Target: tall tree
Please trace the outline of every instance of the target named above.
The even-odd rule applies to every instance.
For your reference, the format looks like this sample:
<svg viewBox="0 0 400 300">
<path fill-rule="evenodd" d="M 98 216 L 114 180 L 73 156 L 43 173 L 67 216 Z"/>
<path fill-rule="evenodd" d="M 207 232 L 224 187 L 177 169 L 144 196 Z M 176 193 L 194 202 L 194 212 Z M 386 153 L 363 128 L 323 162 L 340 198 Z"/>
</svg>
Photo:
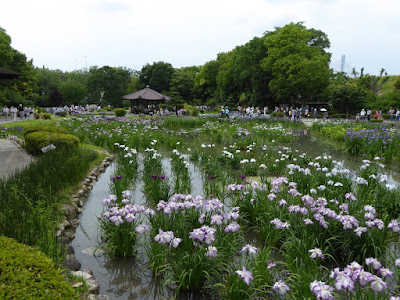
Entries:
<svg viewBox="0 0 400 300">
<path fill-rule="evenodd" d="M 330 46 L 327 35 L 321 31 L 313 29 L 308 29 L 301 23 L 291 23 L 281 28 L 277 28 L 274 32 L 267 33 L 264 41 L 268 50 L 268 57 L 263 60 L 263 68 L 272 74 L 273 78 L 269 83 L 269 87 L 279 101 L 284 102 L 290 101 L 293 106 L 297 102 L 305 103 L 305 101 L 316 100 L 322 95 L 329 83 L 330 72 L 329 65 L 331 55 L 324 50 Z"/>
<path fill-rule="evenodd" d="M 348 114 L 353 114 L 358 111 L 365 107 L 366 102 L 368 99 L 368 94 L 366 90 L 362 86 L 361 81 L 357 78 L 350 78 L 342 73 L 336 73 L 332 78 L 330 84 L 328 88 L 329 94 L 328 92 L 329 97 L 328 98 L 334 109 L 340 112 Z"/>
<path fill-rule="evenodd" d="M 191 103 L 194 97 L 194 89 L 195 77 L 198 73 L 200 69 L 199 67 L 193 67 L 187 67 L 176 69 L 171 78 L 170 85 L 170 92 L 175 93 L 173 94 L 178 95 L 187 103 Z"/>
<path fill-rule="evenodd" d="M 70 105 L 71 104 L 77 105 L 78 104 L 82 104 L 85 99 L 87 95 L 87 90 L 86 86 L 75 80 L 69 78 L 64 83 L 63 81 L 60 85 L 60 90 L 64 97 L 65 101 L 65 103 Z"/>
<path fill-rule="evenodd" d="M 387 75 L 388 75 L 384 68 L 382 68 L 378 76 L 366 74 L 367 75 L 363 76 L 363 81 L 365 84 L 372 92 L 375 96 L 376 97 L 378 96 L 384 83 L 390 79 Z"/>
<path fill-rule="evenodd" d="M 234 74 L 235 60 L 237 52 L 235 48 L 232 52 L 218 54 L 217 61 L 218 59 L 219 65 L 218 72 L 216 80 L 217 82 L 217 88 L 215 94 L 216 98 L 222 103 L 232 105 L 236 104 L 238 102 L 240 95 L 239 87 L 237 83 L 234 79 Z"/>
<path fill-rule="evenodd" d="M 255 37 L 243 46 L 236 47 L 237 53 L 235 61 L 235 81 L 239 87 L 242 100 L 241 104 L 247 105 L 262 106 L 273 105 L 275 100 L 275 99 L 268 86 L 269 83 L 272 78 L 271 72 L 269 72 L 262 68 L 261 63 L 267 56 L 267 48 L 264 41 L 265 37 Z"/>
<path fill-rule="evenodd" d="M 200 70 L 200 72 L 196 75 L 195 80 L 195 88 L 194 86 L 196 97 L 202 99 L 204 103 L 207 100 L 214 97 L 215 92 L 217 88 L 217 76 L 219 68 L 220 63 L 215 60 L 211 60 L 203 65 Z"/>
<path fill-rule="evenodd" d="M 21 74 L 19 78 L 12 81 L 6 86 L 0 86 L 0 101 L 5 103 L 10 102 L 13 104 L 19 104 L 15 101 L 22 101 L 24 102 L 29 101 L 31 105 L 38 97 L 37 91 L 38 89 L 37 84 L 39 80 L 39 74 L 33 66 L 32 60 L 28 61 L 26 55 L 16 50 L 11 47 L 11 38 L 4 29 L 0 27 L 0 67 L 12 70 Z"/>
<path fill-rule="evenodd" d="M 52 90 L 49 97 L 49 106 L 57 107 L 62 106 L 65 104 L 64 97 L 62 93 L 60 92 L 56 86 L 55 85 L 52 89 Z"/>
<path fill-rule="evenodd" d="M 152 89 L 162 93 L 169 91 L 171 78 L 175 70 L 170 63 L 162 62 L 154 62 L 152 65 L 148 64 L 145 65 L 140 72 L 139 79 L 141 83 L 141 88 L 148 86 Z"/>
<path fill-rule="evenodd" d="M 131 75 L 129 70 L 122 68 L 117 68 L 106 66 L 99 68 L 95 66 L 91 68 L 89 72 L 88 85 L 88 89 L 90 96 L 90 103 L 100 103 L 100 100 L 102 105 L 110 105 L 116 107 L 122 107 L 122 97 L 126 91 L 131 79 Z"/>
</svg>

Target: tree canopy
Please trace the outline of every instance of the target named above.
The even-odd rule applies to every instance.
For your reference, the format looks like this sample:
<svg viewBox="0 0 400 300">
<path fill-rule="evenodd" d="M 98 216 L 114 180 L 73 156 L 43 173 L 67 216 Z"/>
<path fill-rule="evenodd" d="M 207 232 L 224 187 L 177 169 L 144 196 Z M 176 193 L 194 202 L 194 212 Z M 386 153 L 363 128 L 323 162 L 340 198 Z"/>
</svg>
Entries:
<svg viewBox="0 0 400 300">
<path fill-rule="evenodd" d="M 34 103 L 38 96 L 37 92 L 39 79 L 39 74 L 33 66 L 33 60 L 28 61 L 25 55 L 11 47 L 11 38 L 4 29 L 0 27 L 0 67 L 14 71 L 21 74 L 19 78 L 12 80 L 9 84 L 0 86 L 0 104 L 2 103 L 12 105 L 16 105 L 23 102 L 24 104 L 28 102 Z"/>
<path fill-rule="evenodd" d="M 293 105 L 297 102 L 303 103 L 307 101 L 320 99 L 329 83 L 330 73 L 329 63 L 331 55 L 324 50 L 330 46 L 327 35 L 321 31 L 313 29 L 308 29 L 301 23 L 291 23 L 281 28 L 276 28 L 275 31 L 267 33 L 264 41 L 267 48 L 267 57 L 263 60 L 262 67 L 273 76 L 269 83 L 269 87 L 277 99 L 281 102 L 288 102 Z"/>
<path fill-rule="evenodd" d="M 383 68 L 379 76 L 364 74 L 364 68 L 359 74 L 354 70 L 353 78 L 344 74 L 335 73 L 329 67 L 331 55 L 327 50 L 330 46 L 328 36 L 320 30 L 305 27 L 303 23 L 291 23 L 282 27 L 277 27 L 272 31 L 265 32 L 262 37 L 255 37 L 245 44 L 236 47 L 230 51 L 217 54 L 215 59 L 211 60 L 200 66 L 174 68 L 170 63 L 161 61 L 144 65 L 141 70 L 131 70 L 125 67 L 95 66 L 87 70 L 77 70 L 70 72 L 33 67 L 32 60 L 28 61 L 26 56 L 11 47 L 11 37 L 0 27 L 0 67 L 20 73 L 20 77 L 6 85 L 0 85 L 0 104 L 15 105 L 21 103 L 45 106 L 57 104 L 77 104 L 96 103 L 117 107 L 122 105 L 122 95 L 135 92 L 147 86 L 171 97 L 168 105 L 182 107 L 184 103 L 195 105 L 205 104 L 210 105 L 248 106 L 271 107 L 284 104 L 299 106 L 309 102 L 330 101 L 337 110 L 354 111 L 365 105 L 378 107 L 377 98 L 381 99 L 382 87 L 389 78 Z M 386 95 L 384 107 L 393 105 L 400 96 L 400 80 L 393 84 L 393 93 Z"/>
</svg>

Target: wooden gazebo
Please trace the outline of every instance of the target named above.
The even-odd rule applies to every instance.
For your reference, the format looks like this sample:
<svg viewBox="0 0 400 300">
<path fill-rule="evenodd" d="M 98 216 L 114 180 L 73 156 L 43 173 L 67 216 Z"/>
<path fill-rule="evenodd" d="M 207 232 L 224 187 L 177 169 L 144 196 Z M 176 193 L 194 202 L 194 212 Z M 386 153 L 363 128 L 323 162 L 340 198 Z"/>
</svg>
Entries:
<svg viewBox="0 0 400 300">
<path fill-rule="evenodd" d="M 134 93 L 123 96 L 123 100 L 131 100 L 131 109 L 132 113 L 150 113 L 159 108 L 159 104 L 167 101 L 171 99 L 171 98 L 151 89 L 148 87 L 138 91 Z"/>
<path fill-rule="evenodd" d="M 4 84 L 13 79 L 15 79 L 19 77 L 20 75 L 21 74 L 5 69 L 0 67 L 0 84 Z"/>
</svg>

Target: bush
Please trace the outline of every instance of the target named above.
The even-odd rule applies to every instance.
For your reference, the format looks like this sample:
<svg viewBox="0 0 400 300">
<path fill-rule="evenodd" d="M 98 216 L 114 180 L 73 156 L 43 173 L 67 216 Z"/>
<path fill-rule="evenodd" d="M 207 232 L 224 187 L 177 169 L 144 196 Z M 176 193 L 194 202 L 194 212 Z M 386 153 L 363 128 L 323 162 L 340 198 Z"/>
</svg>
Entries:
<svg viewBox="0 0 400 300">
<path fill-rule="evenodd" d="M 30 125 L 32 126 L 28 126 L 24 127 L 23 132 L 25 137 L 29 133 L 41 131 L 48 132 L 54 132 L 67 134 L 69 132 L 64 128 L 60 127 L 48 126 L 38 126 Z"/>
<path fill-rule="evenodd" d="M 40 113 L 36 114 L 35 118 L 37 119 L 41 118 L 42 119 L 51 119 L 51 114 L 49 113 L 43 112 L 45 113 Z"/>
<path fill-rule="evenodd" d="M 184 111 L 185 109 L 188 114 L 188 115 L 193 116 L 198 116 L 199 112 L 199 110 L 197 108 L 186 103 L 184 105 Z"/>
<path fill-rule="evenodd" d="M 116 108 L 114 111 L 115 115 L 118 117 L 122 117 L 126 115 L 126 110 L 123 108 Z"/>
<path fill-rule="evenodd" d="M 375 119 L 371 119 L 370 122 L 376 123 L 380 123 L 384 121 L 383 120 Z"/>
<path fill-rule="evenodd" d="M 0 275 L 0 299 L 7 299 L 79 299 L 79 296 L 75 293 L 73 289 L 65 280 L 60 270 L 56 269 L 52 260 L 41 252 L 29 246 L 23 245 L 8 237 L 0 236 Z"/>
<path fill-rule="evenodd" d="M 104 107 L 99 110 L 96 111 L 103 112 L 108 112 L 114 110 L 112 108 L 107 106 L 108 107 Z"/>
<path fill-rule="evenodd" d="M 65 111 L 61 111 L 60 113 L 59 111 L 59 116 L 62 117 L 66 117 L 67 116 L 67 112 Z"/>
<path fill-rule="evenodd" d="M 80 141 L 77 137 L 67 134 L 55 132 L 48 132 L 40 131 L 38 132 L 34 132 L 30 133 L 25 136 L 25 147 L 27 151 L 33 154 L 38 155 L 41 153 L 41 149 L 46 146 L 52 144 L 57 148 L 77 148 Z"/>
</svg>

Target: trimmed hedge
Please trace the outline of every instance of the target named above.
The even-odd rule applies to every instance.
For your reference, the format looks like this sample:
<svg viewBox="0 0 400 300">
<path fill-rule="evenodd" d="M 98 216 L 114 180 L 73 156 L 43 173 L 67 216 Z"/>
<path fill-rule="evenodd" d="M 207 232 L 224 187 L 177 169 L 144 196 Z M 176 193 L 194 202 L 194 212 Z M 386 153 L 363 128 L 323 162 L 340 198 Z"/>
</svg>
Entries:
<svg viewBox="0 0 400 300">
<path fill-rule="evenodd" d="M 126 110 L 123 108 L 116 108 L 114 111 L 115 115 L 118 117 L 122 117 L 126 115 Z"/>
<path fill-rule="evenodd" d="M 48 126 L 38 126 L 30 125 L 32 126 L 28 126 L 24 127 L 23 132 L 25 137 L 29 133 L 41 131 L 50 132 L 54 132 L 67 134 L 69 132 L 64 128 L 60 127 Z"/>
<path fill-rule="evenodd" d="M 66 117 L 67 115 L 67 111 L 61 111 L 60 113 L 59 111 L 59 116 L 62 117 Z"/>
<path fill-rule="evenodd" d="M 39 113 L 35 115 L 36 120 L 37 119 L 41 118 L 42 119 L 51 119 L 51 114 L 49 113 L 43 112 L 45 113 Z"/>
<path fill-rule="evenodd" d="M 25 136 L 25 147 L 27 151 L 33 154 L 37 155 L 41 153 L 41 149 L 46 146 L 52 144 L 57 148 L 77 148 L 79 144 L 80 140 L 76 137 L 68 134 L 53 132 L 46 132 L 41 131 L 35 132 L 30 133 Z"/>
<path fill-rule="evenodd" d="M 73 289 L 65 280 L 60 269 L 55 268 L 53 261 L 41 252 L 29 246 L 19 243 L 9 237 L 0 236 L 0 299 L 79 299 L 79 295 L 77 295 Z"/>
</svg>

